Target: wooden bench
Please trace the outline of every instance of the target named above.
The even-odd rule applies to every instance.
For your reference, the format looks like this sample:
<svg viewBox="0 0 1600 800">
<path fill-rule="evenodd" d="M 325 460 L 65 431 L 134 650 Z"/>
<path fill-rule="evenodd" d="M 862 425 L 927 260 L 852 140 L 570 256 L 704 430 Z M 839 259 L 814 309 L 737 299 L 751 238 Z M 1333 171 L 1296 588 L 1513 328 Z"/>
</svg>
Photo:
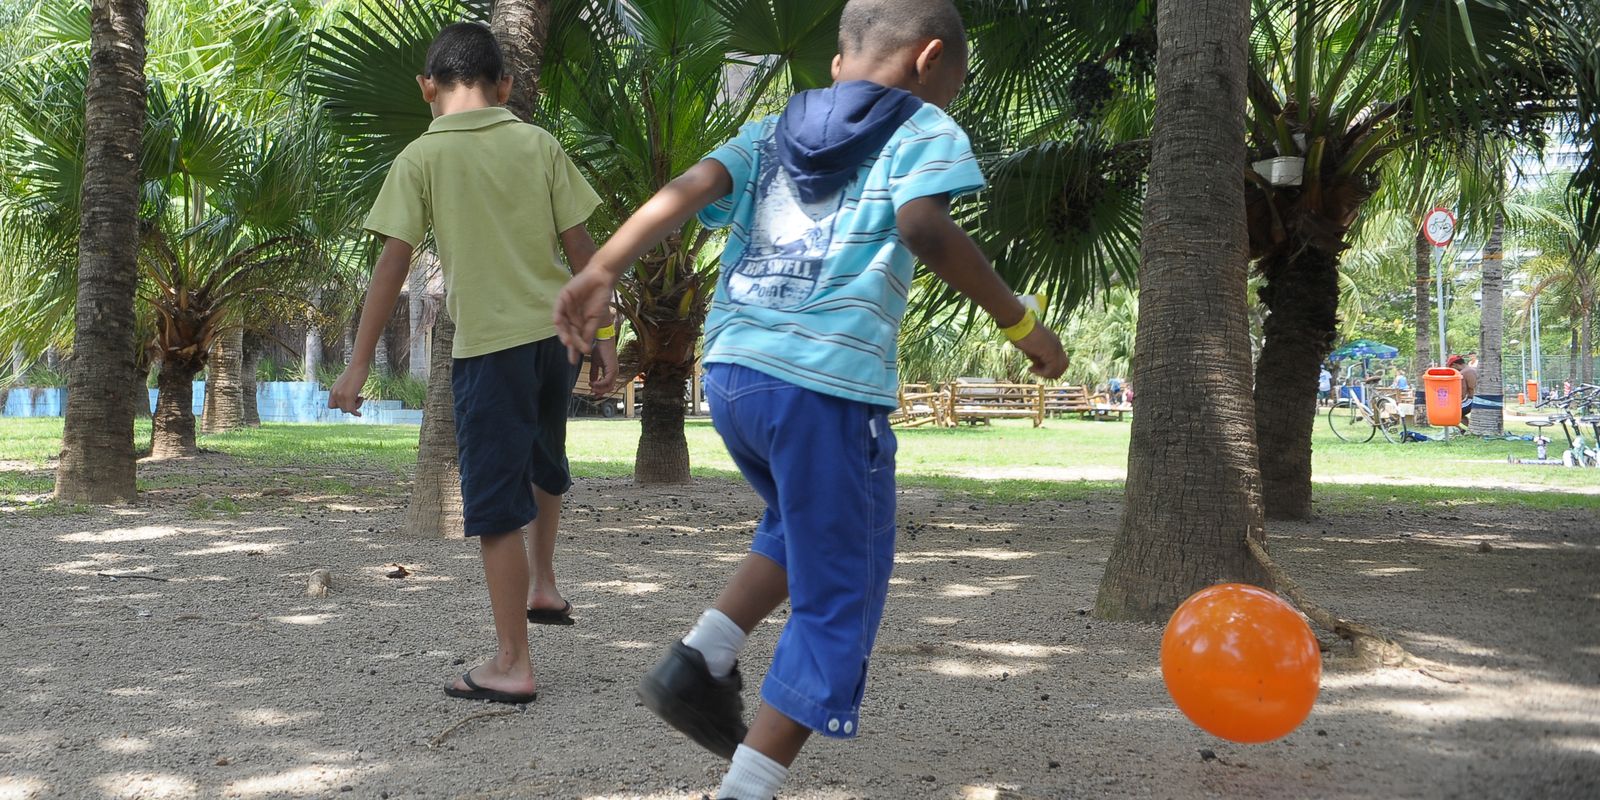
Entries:
<svg viewBox="0 0 1600 800">
<path fill-rule="evenodd" d="M 891 426 L 902 427 L 918 427 L 926 425 L 942 426 L 946 425 L 945 414 L 948 404 L 946 393 L 927 384 L 905 384 L 900 388 L 898 408 L 888 416 Z"/>
<path fill-rule="evenodd" d="M 1085 386 L 1060 385 L 1043 387 L 1046 413 L 1055 416 L 1091 413 L 1094 409 L 1094 402 Z"/>
<path fill-rule="evenodd" d="M 1045 397 L 1042 385 L 959 381 L 946 387 L 947 401 L 946 424 L 954 426 L 962 422 L 972 424 L 1003 418 L 1032 420 L 1034 428 L 1043 425 L 1046 409 Z"/>
</svg>

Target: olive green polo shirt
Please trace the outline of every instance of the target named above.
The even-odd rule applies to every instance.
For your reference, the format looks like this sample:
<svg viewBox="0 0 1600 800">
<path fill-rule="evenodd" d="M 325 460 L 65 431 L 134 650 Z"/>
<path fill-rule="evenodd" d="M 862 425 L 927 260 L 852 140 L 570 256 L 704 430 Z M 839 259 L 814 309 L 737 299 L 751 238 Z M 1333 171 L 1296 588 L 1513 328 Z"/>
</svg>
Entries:
<svg viewBox="0 0 1600 800">
<path fill-rule="evenodd" d="M 457 325 L 452 355 L 457 358 L 480 356 L 554 336 L 553 303 L 571 275 L 561 256 L 559 234 L 584 223 L 601 201 L 551 134 L 535 125 L 522 123 L 504 107 L 490 107 L 440 116 L 396 158 L 364 226 L 377 235 L 399 239 L 418 248 L 431 225 L 442 268 L 448 311 Z"/>
</svg>

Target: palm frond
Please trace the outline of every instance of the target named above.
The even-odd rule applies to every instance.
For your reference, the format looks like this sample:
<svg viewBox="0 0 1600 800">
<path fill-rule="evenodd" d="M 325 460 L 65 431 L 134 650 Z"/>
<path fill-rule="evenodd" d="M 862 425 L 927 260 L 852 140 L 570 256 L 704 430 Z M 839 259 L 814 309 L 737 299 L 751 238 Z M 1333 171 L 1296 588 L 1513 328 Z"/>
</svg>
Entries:
<svg viewBox="0 0 1600 800">
<path fill-rule="evenodd" d="M 726 20 L 729 44 L 734 52 L 755 56 L 776 56 L 786 63 L 790 86 L 797 91 L 825 86 L 831 83 L 831 61 L 837 50 L 839 20 L 845 0 L 817 0 L 801 3 L 778 0 L 713 0 L 713 4 Z"/>
<path fill-rule="evenodd" d="M 370 0 L 363 7 L 363 14 L 341 13 L 339 23 L 319 30 L 311 42 L 308 58 L 307 88 L 321 98 L 330 128 L 347 141 L 348 156 L 355 173 L 351 192 L 365 204 L 374 198 L 391 163 L 405 146 L 427 130 L 432 114 L 422 99 L 413 77 L 423 70 L 427 49 L 437 31 L 449 23 L 481 13 L 482 7 L 457 0 L 434 0 L 397 6 Z"/>
<path fill-rule="evenodd" d="M 1001 276 L 1018 292 L 1042 292 L 1049 296 L 1057 323 L 1092 296 L 1102 295 L 1115 285 L 1133 285 L 1137 275 L 1142 196 L 1141 166 L 1145 158 L 1139 145 L 1114 146 L 1087 136 L 1066 142 L 1047 142 L 1012 154 L 992 166 L 990 187 L 972 200 L 958 204 L 953 215 L 972 234 Z M 922 293 L 911 311 L 912 317 L 929 315 L 956 304 L 955 292 L 946 287 Z"/>
</svg>

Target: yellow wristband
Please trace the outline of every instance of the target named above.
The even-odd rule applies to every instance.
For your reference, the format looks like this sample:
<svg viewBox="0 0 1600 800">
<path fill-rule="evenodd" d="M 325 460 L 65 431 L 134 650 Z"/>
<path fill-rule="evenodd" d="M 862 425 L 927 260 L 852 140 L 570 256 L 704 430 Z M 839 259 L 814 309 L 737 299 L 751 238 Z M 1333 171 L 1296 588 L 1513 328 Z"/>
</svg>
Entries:
<svg viewBox="0 0 1600 800">
<path fill-rule="evenodd" d="M 615 338 L 617 333 L 614 323 L 603 327 L 597 330 L 596 335 L 596 340 L 610 340 Z"/>
<path fill-rule="evenodd" d="M 1018 342 L 1030 334 L 1035 328 L 1037 324 L 1037 319 L 1033 309 L 1025 309 L 1025 314 L 1021 321 L 1009 327 L 1001 328 L 1001 332 L 1012 342 Z"/>
</svg>

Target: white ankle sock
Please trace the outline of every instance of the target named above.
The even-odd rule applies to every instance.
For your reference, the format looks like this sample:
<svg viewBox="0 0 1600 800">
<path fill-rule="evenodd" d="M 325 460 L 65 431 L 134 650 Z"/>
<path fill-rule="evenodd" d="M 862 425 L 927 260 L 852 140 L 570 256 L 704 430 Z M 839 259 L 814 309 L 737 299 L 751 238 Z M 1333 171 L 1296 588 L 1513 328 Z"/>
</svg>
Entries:
<svg viewBox="0 0 1600 800">
<path fill-rule="evenodd" d="M 700 652 L 705 659 L 710 673 L 715 677 L 721 678 L 729 675 L 746 640 L 746 633 L 725 614 L 713 608 L 705 610 L 684 640 L 684 644 Z"/>
<path fill-rule="evenodd" d="M 788 775 L 789 770 L 756 750 L 741 744 L 736 750 L 729 770 L 717 794 L 719 800 L 730 798 L 734 800 L 771 800 Z"/>
</svg>

